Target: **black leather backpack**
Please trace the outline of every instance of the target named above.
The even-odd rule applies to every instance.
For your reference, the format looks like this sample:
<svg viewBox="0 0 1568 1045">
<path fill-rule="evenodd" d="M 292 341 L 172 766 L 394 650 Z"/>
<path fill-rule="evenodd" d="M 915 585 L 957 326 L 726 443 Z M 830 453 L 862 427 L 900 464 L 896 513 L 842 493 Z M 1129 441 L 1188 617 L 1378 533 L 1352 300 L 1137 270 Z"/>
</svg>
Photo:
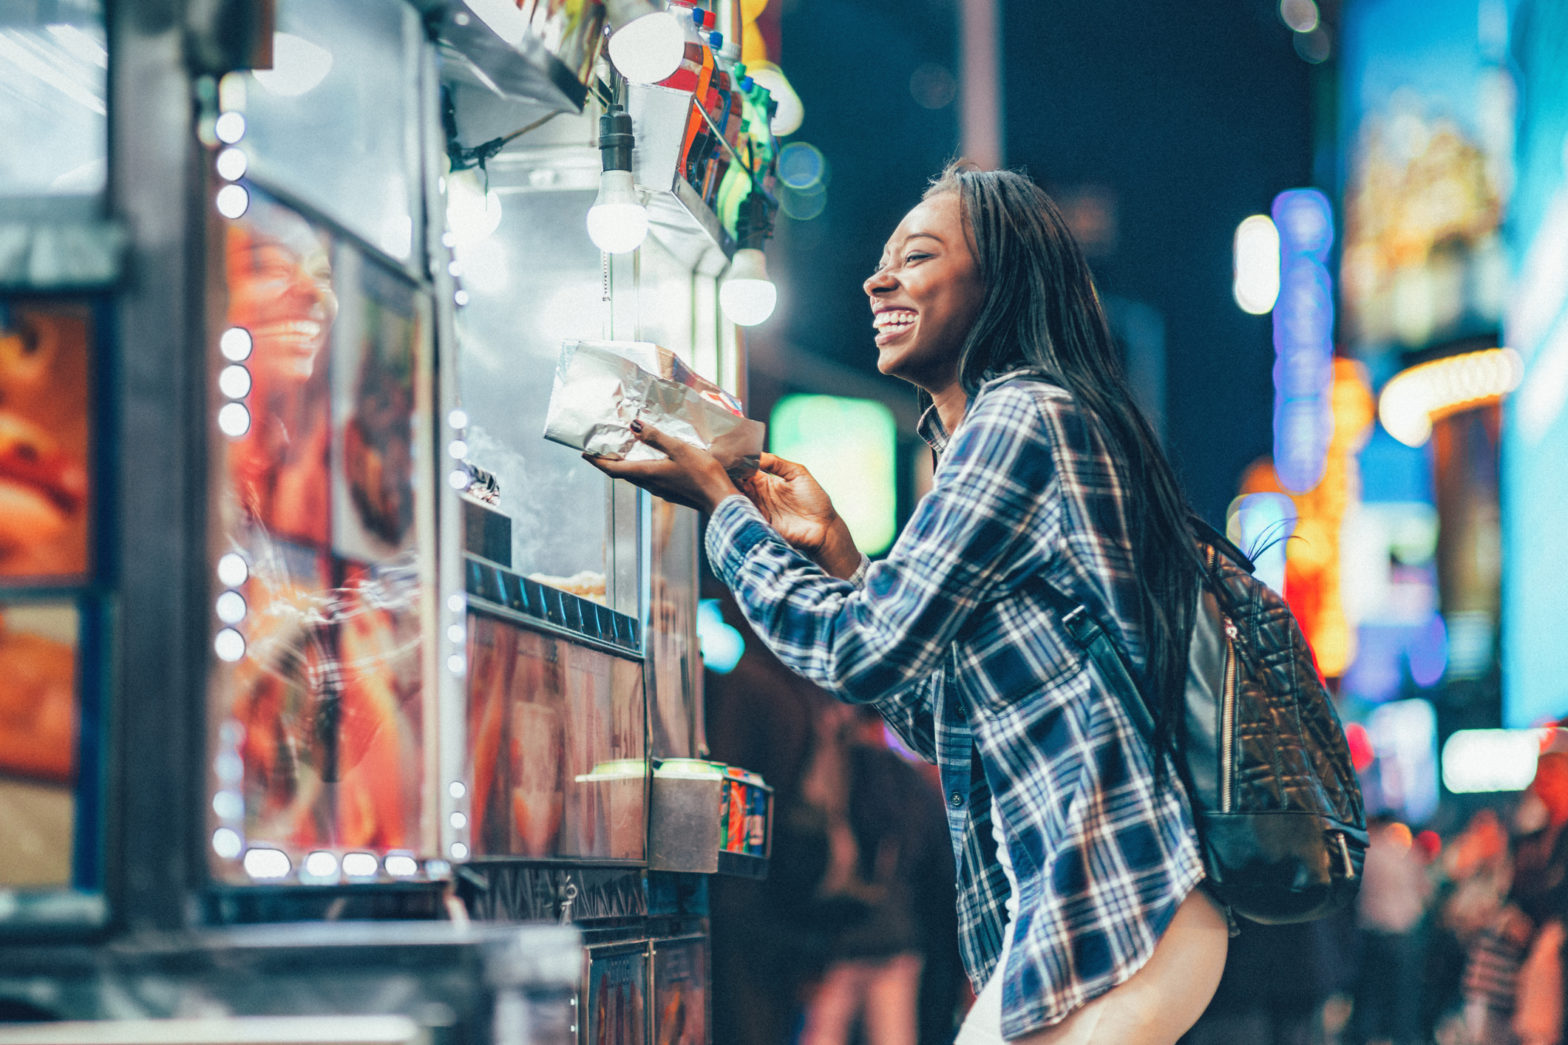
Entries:
<svg viewBox="0 0 1568 1045">
<path fill-rule="evenodd" d="M 1301 629 L 1283 598 L 1253 575 L 1253 563 L 1221 535 L 1195 519 L 1194 530 L 1207 559 L 1194 618 L 1185 695 L 1185 735 L 1175 762 L 1194 814 L 1211 894 L 1233 913 L 1257 922 L 1276 924 L 1315 920 L 1350 902 L 1358 890 L 1367 841 L 1363 801 L 1341 723 Z M 1155 730 L 1147 705 L 1115 645 L 1082 606 L 1074 606 L 1063 617 L 1068 629 L 1128 705 L 1129 713 L 1152 745 Z"/>
</svg>

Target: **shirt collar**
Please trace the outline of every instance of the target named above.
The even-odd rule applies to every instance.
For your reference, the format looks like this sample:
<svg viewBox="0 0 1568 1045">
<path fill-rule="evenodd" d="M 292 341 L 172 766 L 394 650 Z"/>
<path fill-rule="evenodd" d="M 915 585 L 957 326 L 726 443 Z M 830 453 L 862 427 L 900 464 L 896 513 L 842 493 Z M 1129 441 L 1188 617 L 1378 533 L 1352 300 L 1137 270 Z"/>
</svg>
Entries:
<svg viewBox="0 0 1568 1045">
<path fill-rule="evenodd" d="M 941 420 L 934 402 L 923 412 L 917 423 L 916 430 L 918 435 L 939 455 L 944 452 L 951 437 Z M 981 390 L 998 382 L 1022 375 L 1041 376 L 1036 368 L 1026 366 L 1017 368 L 998 374 L 987 374 L 981 384 Z M 979 393 L 978 389 L 975 396 L 970 397 L 970 406 Z"/>
<path fill-rule="evenodd" d="M 940 418 L 935 404 L 933 403 L 925 409 L 917 423 L 916 431 L 937 455 L 943 453 L 949 441 L 950 436 Z"/>
</svg>

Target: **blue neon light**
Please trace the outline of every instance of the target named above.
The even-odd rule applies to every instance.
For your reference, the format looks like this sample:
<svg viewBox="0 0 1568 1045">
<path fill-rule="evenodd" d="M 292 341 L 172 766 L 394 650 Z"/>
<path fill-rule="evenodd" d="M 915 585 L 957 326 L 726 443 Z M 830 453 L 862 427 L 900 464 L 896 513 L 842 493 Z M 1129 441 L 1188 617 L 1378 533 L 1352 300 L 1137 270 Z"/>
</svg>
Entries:
<svg viewBox="0 0 1568 1045">
<path fill-rule="evenodd" d="M 1272 216 L 1280 235 L 1281 292 L 1273 312 L 1275 354 L 1274 465 L 1282 486 L 1298 494 L 1314 488 L 1323 476 L 1333 423 L 1329 394 L 1332 382 L 1334 308 L 1332 280 L 1326 264 L 1334 236 L 1332 207 L 1324 194 L 1311 188 L 1283 191 L 1273 201 Z"/>
</svg>

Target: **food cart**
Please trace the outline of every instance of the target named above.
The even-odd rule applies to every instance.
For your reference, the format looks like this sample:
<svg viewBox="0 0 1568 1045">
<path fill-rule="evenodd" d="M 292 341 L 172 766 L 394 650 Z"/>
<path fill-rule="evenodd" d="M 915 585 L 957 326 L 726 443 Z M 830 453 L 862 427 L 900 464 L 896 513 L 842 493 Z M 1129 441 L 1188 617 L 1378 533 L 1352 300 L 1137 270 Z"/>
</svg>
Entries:
<svg viewBox="0 0 1568 1045">
<path fill-rule="evenodd" d="M 106 5 L 100 0 L 25 0 L 0 11 L 0 50 L 20 72 L 0 108 L 6 140 L 50 142 L 0 161 L 0 491 L 11 532 L 0 534 L 1 819 L 15 843 L 0 865 L 0 1009 L 11 1019 L 86 1021 L 71 1039 L 261 1041 L 293 1016 L 378 1016 L 394 1023 L 318 1024 L 317 1041 L 707 1042 L 707 875 L 766 873 L 770 792 L 756 775 L 706 760 L 696 626 L 698 518 L 597 472 L 541 435 L 564 342 L 657 346 L 733 401 L 744 401 L 744 342 L 718 305 L 735 253 L 760 246 L 771 209 L 770 103 L 739 66 L 740 5 L 488 0 L 214 0 Z M 605 52 L 606 36 L 650 16 L 676 37 L 677 66 L 628 80 Z M 625 225 L 589 213 L 626 199 L 649 235 L 627 248 Z M 0 1040 L 51 1040 L 40 1027 L 0 1032 Z"/>
</svg>

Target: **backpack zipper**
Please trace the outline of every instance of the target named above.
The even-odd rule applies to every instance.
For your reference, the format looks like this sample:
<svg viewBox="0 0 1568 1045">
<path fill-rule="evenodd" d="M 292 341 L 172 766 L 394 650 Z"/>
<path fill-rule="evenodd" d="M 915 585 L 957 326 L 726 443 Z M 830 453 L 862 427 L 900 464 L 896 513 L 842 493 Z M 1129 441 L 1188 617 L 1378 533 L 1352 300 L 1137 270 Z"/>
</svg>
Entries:
<svg viewBox="0 0 1568 1045">
<path fill-rule="evenodd" d="M 1225 623 L 1226 642 L 1221 701 L 1220 762 L 1220 812 L 1230 813 L 1232 805 L 1232 783 L 1234 756 L 1234 729 L 1236 680 L 1235 643 L 1238 637 L 1236 625 L 1227 617 Z"/>
<path fill-rule="evenodd" d="M 1354 880 L 1357 876 L 1344 832 L 1336 831 L 1334 835 L 1345 867 L 1345 878 Z"/>
</svg>

